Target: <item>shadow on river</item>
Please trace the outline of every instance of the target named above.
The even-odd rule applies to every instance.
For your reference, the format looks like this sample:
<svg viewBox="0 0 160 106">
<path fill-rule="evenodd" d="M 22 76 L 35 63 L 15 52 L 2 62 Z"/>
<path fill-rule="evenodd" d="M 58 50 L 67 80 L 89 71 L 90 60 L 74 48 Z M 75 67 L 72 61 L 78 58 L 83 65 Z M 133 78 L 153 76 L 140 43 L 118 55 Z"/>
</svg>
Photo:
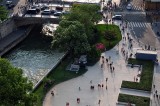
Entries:
<svg viewBox="0 0 160 106">
<path fill-rule="evenodd" d="M 45 36 L 40 34 L 41 30 L 41 26 L 40 25 L 36 25 L 35 29 L 34 27 L 33 29 L 26 39 L 23 41 L 9 52 L 5 55 L 2 57 L 8 59 L 13 65 L 22 69 L 23 69 L 24 75 L 28 77 L 33 83 L 35 85 L 45 74 L 46 73 L 52 69 L 54 65 L 58 62 L 58 59 L 62 57 L 64 54 L 65 53 L 61 53 L 55 50 L 51 49 L 51 43 L 52 39 L 50 38 L 45 37 Z"/>
</svg>

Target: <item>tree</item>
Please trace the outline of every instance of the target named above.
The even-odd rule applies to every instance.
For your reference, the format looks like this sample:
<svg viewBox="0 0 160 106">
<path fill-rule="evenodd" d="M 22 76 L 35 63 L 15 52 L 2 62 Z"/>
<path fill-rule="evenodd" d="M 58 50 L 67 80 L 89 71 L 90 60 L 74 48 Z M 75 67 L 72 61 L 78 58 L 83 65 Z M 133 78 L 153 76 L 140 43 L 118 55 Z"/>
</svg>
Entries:
<svg viewBox="0 0 160 106">
<path fill-rule="evenodd" d="M 86 64 L 91 65 L 92 65 L 96 63 L 97 63 L 97 60 L 98 62 L 100 55 L 101 57 L 101 51 L 96 49 L 95 45 L 91 47 L 91 49 L 87 54 L 87 59 L 88 63 Z"/>
<path fill-rule="evenodd" d="M 74 54 L 74 55 L 78 55 L 84 53 L 85 53 L 90 50 L 90 45 L 87 40 L 87 38 L 83 24 L 79 23 L 81 22 L 76 21 L 72 21 L 62 20 L 59 25 L 59 26 L 55 32 L 52 43 L 53 47 L 57 47 L 62 50 L 67 50 Z"/>
<path fill-rule="evenodd" d="M 0 58 L 0 105 L 3 106 L 33 106 L 36 100 L 36 96 L 30 92 L 32 89 L 32 83 L 28 81 L 26 77 L 23 77 L 22 70 L 14 67 L 5 59 Z"/>
<path fill-rule="evenodd" d="M 8 15 L 8 11 L 2 6 L 0 6 L 0 20 L 2 21 L 6 19 Z"/>
<path fill-rule="evenodd" d="M 88 39 L 88 41 L 90 44 L 94 42 L 95 41 L 94 37 L 95 39 L 94 34 L 94 25 L 95 21 L 97 23 L 102 17 L 101 13 L 100 15 L 98 11 L 100 10 L 100 6 L 95 4 L 74 4 L 72 8 L 71 9 L 71 13 L 66 15 L 65 15 L 63 19 L 70 21 L 78 21 L 82 24 L 84 25 L 86 34 Z"/>
<path fill-rule="evenodd" d="M 88 20 L 89 20 L 94 23 L 95 22 L 99 21 L 102 17 L 99 13 L 98 15 L 99 9 L 100 11 L 100 6 L 95 4 L 77 4 L 73 5 L 73 8 L 71 10 L 71 12 L 77 12 L 82 15 L 81 13 L 84 13 L 88 14 L 88 18 L 87 16 Z"/>
</svg>

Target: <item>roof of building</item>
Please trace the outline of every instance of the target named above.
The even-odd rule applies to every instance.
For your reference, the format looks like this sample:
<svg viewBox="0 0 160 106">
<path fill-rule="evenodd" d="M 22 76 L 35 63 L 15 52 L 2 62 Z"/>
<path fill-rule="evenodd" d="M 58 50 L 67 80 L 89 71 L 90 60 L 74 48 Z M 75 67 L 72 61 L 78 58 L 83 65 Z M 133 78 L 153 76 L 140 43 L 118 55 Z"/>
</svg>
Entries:
<svg viewBox="0 0 160 106">
<path fill-rule="evenodd" d="M 157 52 L 155 51 L 143 50 L 137 50 L 137 53 L 148 54 L 153 54 L 157 55 Z"/>
</svg>

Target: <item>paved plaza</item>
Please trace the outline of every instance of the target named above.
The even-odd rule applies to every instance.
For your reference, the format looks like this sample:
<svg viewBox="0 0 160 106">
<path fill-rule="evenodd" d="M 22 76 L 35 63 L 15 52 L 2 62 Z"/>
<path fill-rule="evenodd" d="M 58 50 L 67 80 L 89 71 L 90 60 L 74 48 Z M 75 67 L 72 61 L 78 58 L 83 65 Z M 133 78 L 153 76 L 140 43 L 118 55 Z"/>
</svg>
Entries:
<svg viewBox="0 0 160 106">
<path fill-rule="evenodd" d="M 43 102 L 43 106 L 65 106 L 67 101 L 71 106 L 98 106 L 99 99 L 101 101 L 99 106 L 116 106 L 117 101 L 119 93 L 125 93 L 129 94 L 142 96 L 149 97 L 151 96 L 150 93 L 139 92 L 129 91 L 126 92 L 124 89 L 120 89 L 121 87 L 122 80 L 130 81 L 134 81 L 134 76 L 135 78 L 138 74 L 138 67 L 130 68 L 132 67 L 128 66 L 125 60 L 126 59 L 124 55 L 122 53 L 120 48 L 124 48 L 127 54 L 133 53 L 133 55 L 137 49 L 141 49 L 135 39 L 133 38 L 133 48 L 129 50 L 129 41 L 126 39 L 122 39 L 122 41 L 109 51 L 102 53 L 103 54 L 101 55 L 110 60 L 107 64 L 106 60 L 103 67 L 104 68 L 101 68 L 102 58 L 99 59 L 101 60 L 94 65 L 95 66 L 88 67 L 88 71 L 83 75 L 65 82 L 61 83 L 57 85 L 48 92 Z M 108 63 L 113 63 L 114 71 L 111 72 L 110 68 L 109 68 Z M 124 33 L 122 31 L 122 36 L 126 38 L 128 30 L 127 28 Z M 90 86 L 94 86 L 94 90 L 90 90 Z M 55 95 L 53 96 L 51 95 L 51 91 L 54 91 Z M 78 105 L 77 101 L 77 98 L 80 98 L 80 102 Z M 99 84 L 103 85 L 103 87 L 98 87 L 98 83 Z M 114 23 L 119 25 L 119 22 Z M 106 78 L 108 78 L 107 82 L 106 83 Z M 155 106 L 157 105 L 153 105 L 151 106 Z M 132 58 L 134 58 L 134 55 L 133 56 Z M 139 78 L 138 81 L 140 80 Z M 106 88 L 107 85 L 107 90 Z"/>
</svg>

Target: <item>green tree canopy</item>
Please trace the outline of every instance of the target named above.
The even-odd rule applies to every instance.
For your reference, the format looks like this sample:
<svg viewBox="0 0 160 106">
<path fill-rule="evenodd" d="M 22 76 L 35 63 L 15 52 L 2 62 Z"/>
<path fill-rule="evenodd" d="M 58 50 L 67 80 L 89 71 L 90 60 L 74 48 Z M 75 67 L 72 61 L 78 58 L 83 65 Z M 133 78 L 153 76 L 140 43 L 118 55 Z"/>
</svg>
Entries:
<svg viewBox="0 0 160 106">
<path fill-rule="evenodd" d="M 5 59 L 0 58 L 0 105 L 3 106 L 33 106 L 33 105 L 36 100 L 36 96 L 30 92 L 32 89 L 32 83 L 27 80 L 27 78 L 23 77 L 22 72 L 23 74 L 22 70 L 14 67 Z"/>
<path fill-rule="evenodd" d="M 6 19 L 8 14 L 8 11 L 2 6 L 0 6 L 0 20 L 2 21 Z"/>
<path fill-rule="evenodd" d="M 98 12 L 100 10 L 100 6 L 95 4 L 75 4 L 71 9 L 70 14 L 65 15 L 63 19 L 65 19 L 69 21 L 78 21 L 82 24 L 84 24 L 86 34 L 88 38 L 89 43 L 91 43 L 95 40 L 94 37 L 95 39 L 94 34 L 94 23 L 99 21 L 102 17 Z"/>
<path fill-rule="evenodd" d="M 83 24 L 79 23 L 81 22 L 75 21 L 70 21 L 64 20 L 60 22 L 59 26 L 55 32 L 53 39 L 53 43 L 52 41 L 53 47 L 58 47 L 60 49 L 64 50 L 68 50 L 74 54 L 76 55 L 78 54 L 85 53 L 90 50 L 90 44 L 88 42 L 87 38 Z"/>
<path fill-rule="evenodd" d="M 95 4 L 74 4 L 72 8 L 71 7 L 71 12 L 70 16 L 72 13 L 76 13 L 75 14 L 84 18 L 88 18 L 86 19 L 90 21 L 93 23 L 98 21 L 103 17 L 99 14 L 98 13 L 99 9 L 100 11 L 100 6 Z M 79 18 L 76 20 L 82 22 L 82 23 L 84 22 L 79 20 L 81 20 L 81 18 Z M 68 18 L 72 18 L 70 19 L 75 20 L 71 17 Z M 88 17 L 85 17 L 86 16 Z"/>
</svg>

